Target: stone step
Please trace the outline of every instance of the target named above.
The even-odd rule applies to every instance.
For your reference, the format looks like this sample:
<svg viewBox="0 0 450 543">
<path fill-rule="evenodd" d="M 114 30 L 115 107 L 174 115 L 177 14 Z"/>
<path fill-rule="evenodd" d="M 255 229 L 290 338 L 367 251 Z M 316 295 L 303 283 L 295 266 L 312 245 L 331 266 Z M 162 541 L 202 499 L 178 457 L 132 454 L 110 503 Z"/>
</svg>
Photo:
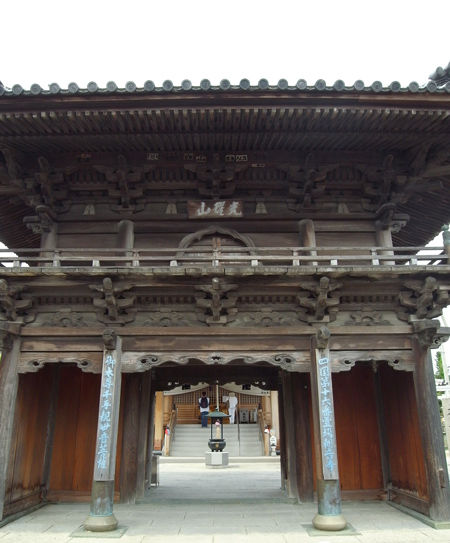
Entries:
<svg viewBox="0 0 450 543">
<path fill-rule="evenodd" d="M 171 446 L 171 457 L 203 457 L 208 450 L 208 441 L 211 435 L 211 428 L 206 429 L 197 424 L 181 424 L 176 427 Z M 246 425 L 240 425 L 239 429 L 237 425 L 224 425 L 224 437 L 226 441 L 226 445 L 225 449 L 231 456 L 256 457 L 263 455 L 263 449 L 259 434 L 260 434 L 259 426 L 255 424 L 248 424 Z"/>
</svg>

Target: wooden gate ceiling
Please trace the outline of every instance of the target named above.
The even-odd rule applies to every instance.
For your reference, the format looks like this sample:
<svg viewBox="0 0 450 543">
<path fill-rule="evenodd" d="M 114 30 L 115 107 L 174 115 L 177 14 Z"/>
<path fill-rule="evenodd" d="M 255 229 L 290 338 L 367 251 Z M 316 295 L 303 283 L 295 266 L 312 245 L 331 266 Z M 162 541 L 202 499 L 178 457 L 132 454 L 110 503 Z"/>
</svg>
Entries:
<svg viewBox="0 0 450 543">
<path fill-rule="evenodd" d="M 66 91 L 53 84 L 47 92 L 34 84 L 28 92 L 17 84 L 10 91 L 0 87 L 0 238 L 10 247 L 38 247 L 38 237 L 24 227 L 22 218 L 33 213 L 37 195 L 40 202 L 59 211 L 69 202 L 85 197 L 108 199 L 125 206 L 134 201 L 148 201 L 157 195 L 166 202 L 170 195 L 186 199 L 192 192 L 195 179 L 197 196 L 227 197 L 226 191 L 202 185 L 201 181 L 202 167 L 219 168 L 225 179 L 229 167 L 233 169 L 235 185 L 233 194 L 258 196 L 283 201 L 298 196 L 312 179 L 314 189 L 320 190 L 320 183 L 332 168 L 356 166 L 369 182 L 367 197 L 375 189 L 379 206 L 394 198 L 397 212 L 411 216 L 407 226 L 394 236 L 395 245 L 424 245 L 450 218 L 449 186 L 450 182 L 450 83 L 440 88 L 432 81 L 424 88 L 412 82 L 407 89 L 394 82 L 387 88 L 376 82 L 369 88 L 359 81 L 347 88 L 341 80 L 329 87 L 321 79 L 312 87 L 301 80 L 292 88 L 283 79 L 273 88 L 263 80 L 253 88 L 245 79 L 235 88 L 224 80 L 217 88 L 204 81 L 197 89 L 185 80 L 180 88 L 167 82 L 159 89 L 148 81 L 142 89 L 130 82 L 124 90 L 111 83 L 103 90 L 93 83 L 84 90 L 72 83 Z M 126 176 L 113 184 L 111 172 L 125 163 L 129 165 Z M 339 190 L 344 197 L 352 188 L 340 180 Z M 298 210 L 290 209 L 292 220 L 304 217 Z M 76 176 L 81 167 L 96 175 Z M 307 180 L 312 169 L 316 176 Z"/>
</svg>

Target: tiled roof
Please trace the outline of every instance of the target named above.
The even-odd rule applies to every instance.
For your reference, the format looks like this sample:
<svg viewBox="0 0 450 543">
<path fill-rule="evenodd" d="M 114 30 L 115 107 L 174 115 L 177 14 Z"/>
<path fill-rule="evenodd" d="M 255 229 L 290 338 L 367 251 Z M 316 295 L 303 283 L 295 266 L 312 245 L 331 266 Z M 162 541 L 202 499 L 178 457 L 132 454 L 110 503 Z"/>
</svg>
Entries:
<svg viewBox="0 0 450 543">
<path fill-rule="evenodd" d="M 84 89 L 76 83 L 70 83 L 67 89 L 63 89 L 56 83 L 50 84 L 48 89 L 44 89 L 37 83 L 31 85 L 30 89 L 25 89 L 17 83 L 10 88 L 3 86 L 0 82 L 0 96 L 18 96 L 25 95 L 29 96 L 48 95 L 94 95 L 167 93 L 206 92 L 231 92 L 235 91 L 262 92 L 288 92 L 293 93 L 328 92 L 349 93 L 360 92 L 381 94 L 386 93 L 450 93 L 450 81 L 448 77 L 449 67 L 445 70 L 441 68 L 437 69 L 426 85 L 419 85 L 415 80 L 406 87 L 402 87 L 398 80 L 385 87 L 379 80 L 367 85 L 361 80 L 356 81 L 351 85 L 346 85 L 344 81 L 338 80 L 329 86 L 323 78 L 318 80 L 313 84 L 309 84 L 305 79 L 299 79 L 293 86 L 285 79 L 280 79 L 277 84 L 270 84 L 267 79 L 260 79 L 257 85 L 252 85 L 248 79 L 243 79 L 236 85 L 231 84 L 228 79 L 222 79 L 218 85 L 212 85 L 208 79 L 203 79 L 198 86 L 194 86 L 188 79 L 184 80 L 178 86 L 169 80 L 165 80 L 159 88 L 153 81 L 148 80 L 140 87 L 133 81 L 128 81 L 122 89 L 113 81 L 108 82 L 104 88 L 99 87 L 97 83 L 91 81 Z M 447 79 L 443 79 L 442 74 L 447 74 Z"/>
<path fill-rule="evenodd" d="M 450 84 L 450 61 L 446 68 L 439 67 L 430 75 L 429 79 L 434 82 L 439 86 L 437 87 L 443 87 L 447 88 Z"/>
</svg>

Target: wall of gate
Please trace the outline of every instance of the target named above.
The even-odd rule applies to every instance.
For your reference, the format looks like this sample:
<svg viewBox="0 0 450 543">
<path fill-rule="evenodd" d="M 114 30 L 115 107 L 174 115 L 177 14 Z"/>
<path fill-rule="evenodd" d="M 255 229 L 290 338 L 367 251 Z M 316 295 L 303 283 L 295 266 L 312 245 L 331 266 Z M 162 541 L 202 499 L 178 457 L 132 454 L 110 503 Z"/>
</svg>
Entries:
<svg viewBox="0 0 450 543">
<path fill-rule="evenodd" d="M 16 406 L 13 435 L 10 452 L 9 469 L 7 480 L 5 498 L 5 516 L 12 514 L 37 504 L 41 501 L 42 488 L 45 483 L 43 470 L 46 445 L 47 427 L 51 400 L 52 378 L 52 368 L 46 368 L 35 374 L 20 375 Z"/>
<path fill-rule="evenodd" d="M 52 457 L 49 486 L 49 499 L 65 501 L 89 500 L 92 483 L 97 427 L 101 375 L 81 372 L 78 368 L 69 366 L 61 366 L 61 371 L 57 397 Z M 119 423 L 119 435 L 117 449 L 116 472 L 116 492 L 119 491 L 122 432 L 122 414 Z"/>
<path fill-rule="evenodd" d="M 374 373 L 372 367 L 357 364 L 351 371 L 333 374 L 333 386 L 337 447 L 341 486 L 343 491 L 364 491 L 371 490 L 380 491 L 383 487 L 383 481 L 379 432 L 377 418 L 377 411 L 374 380 Z"/>
<path fill-rule="evenodd" d="M 426 501 L 428 501 L 427 482 L 422 445 L 419 430 L 417 405 L 414 388 L 413 373 L 395 371 L 387 366 L 380 368 L 380 377 L 389 456 L 390 480 L 392 484 L 391 499 L 395 499 L 395 493 L 408 493 L 414 502 L 415 510 L 420 504 L 420 500 L 424 501 L 423 510 L 427 513 Z"/>
</svg>

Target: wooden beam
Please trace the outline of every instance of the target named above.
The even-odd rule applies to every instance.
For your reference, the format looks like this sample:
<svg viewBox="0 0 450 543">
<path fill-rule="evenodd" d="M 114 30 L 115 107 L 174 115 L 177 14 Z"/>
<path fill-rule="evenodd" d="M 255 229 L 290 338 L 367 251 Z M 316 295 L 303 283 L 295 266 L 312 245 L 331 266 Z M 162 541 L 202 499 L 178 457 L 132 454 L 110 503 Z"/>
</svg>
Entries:
<svg viewBox="0 0 450 543">
<path fill-rule="evenodd" d="M 235 328 L 216 327 L 212 328 L 200 327 L 177 327 L 173 328 L 163 327 L 152 327 L 152 336 L 207 336 L 272 336 L 277 337 L 281 335 L 304 336 L 310 337 L 315 333 L 310 326 L 300 324 L 295 327 L 282 326 L 274 328 L 249 327 Z M 348 341 L 343 346 L 339 346 L 339 336 L 371 337 L 379 335 L 383 337 L 387 335 L 410 335 L 412 328 L 407 324 L 389 326 L 363 326 L 351 325 L 345 326 L 337 325 L 333 327 L 332 349 L 349 349 Z M 60 336 L 65 337 L 95 337 L 100 351 L 102 340 L 98 340 L 104 329 L 101 325 L 94 327 L 82 327 L 76 328 L 41 326 L 26 327 L 21 334 L 25 337 L 43 336 L 54 337 Z M 121 336 L 148 336 L 149 326 L 134 326 L 121 329 Z"/>
</svg>

